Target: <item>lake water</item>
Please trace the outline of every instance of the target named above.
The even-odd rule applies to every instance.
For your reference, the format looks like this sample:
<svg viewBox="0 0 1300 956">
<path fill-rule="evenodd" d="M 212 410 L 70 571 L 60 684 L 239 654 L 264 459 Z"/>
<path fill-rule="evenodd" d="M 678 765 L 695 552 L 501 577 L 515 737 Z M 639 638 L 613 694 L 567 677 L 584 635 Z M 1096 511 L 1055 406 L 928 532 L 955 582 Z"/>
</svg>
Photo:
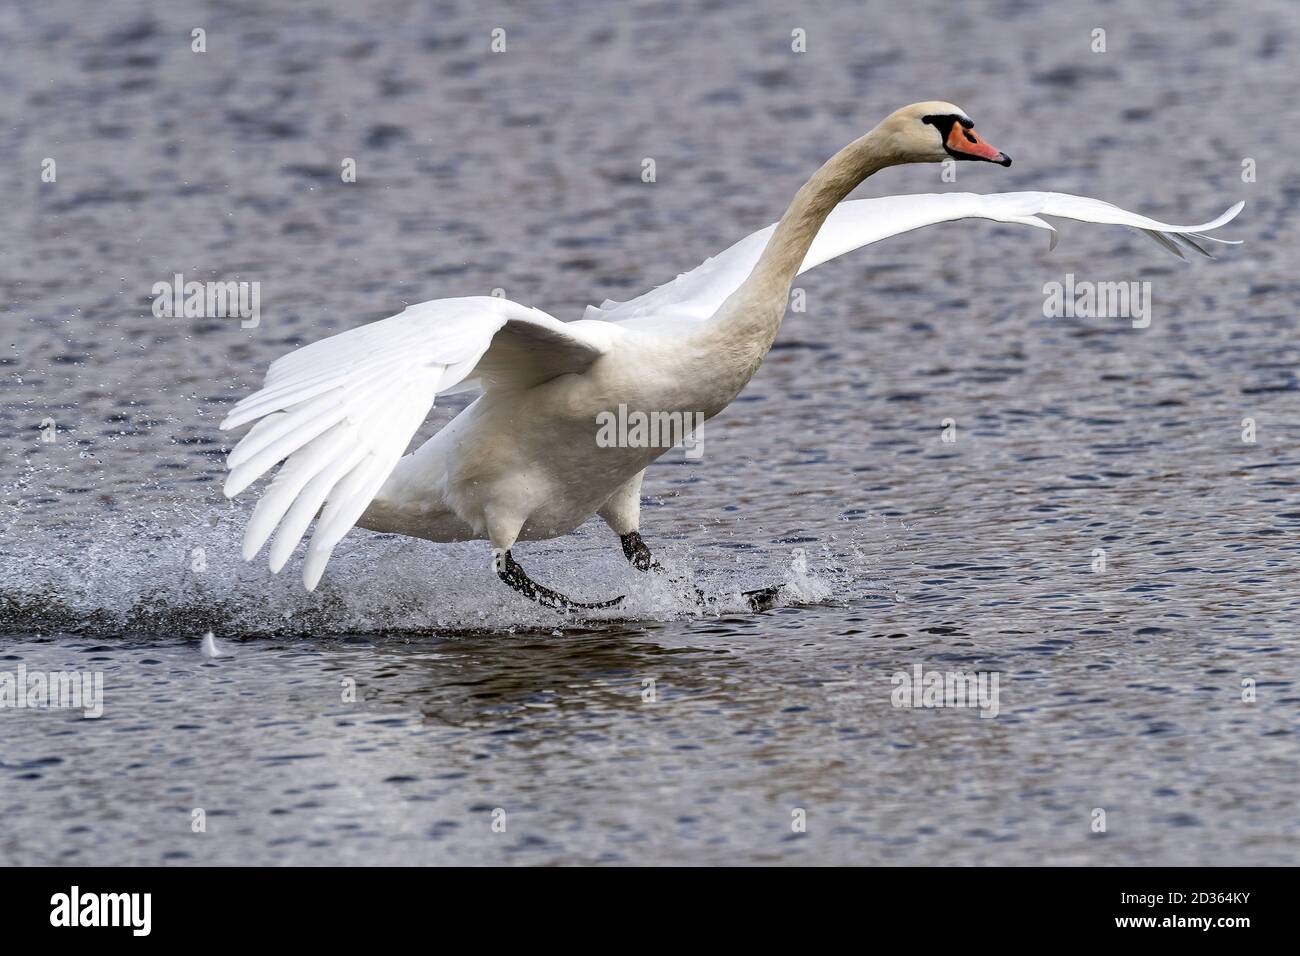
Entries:
<svg viewBox="0 0 1300 956">
<path fill-rule="evenodd" d="M 273 12 L 227 3 L 8 4 L 0 13 L 0 156 L 7 171 L 0 276 L 0 670 L 102 672 L 104 714 L 0 709 L 0 863 L 519 863 L 1292 864 L 1299 862 L 1300 418 L 1294 95 L 1300 7 L 1259 4 L 867 3 L 793 14 L 777 3 L 558 3 L 536 10 L 500 3 L 298 3 Z M 975 221 L 932 227 L 852 254 L 799 279 L 807 311 L 789 314 L 774 351 L 740 400 L 709 425 L 699 461 L 671 452 L 647 472 L 642 532 L 677 581 L 639 576 L 602 523 L 516 552 L 537 580 L 584 598 L 630 595 L 615 619 L 575 621 L 530 604 L 495 581 L 483 543 L 440 545 L 353 532 L 314 593 L 237 555 L 250 501 L 223 499 L 221 416 L 285 350 L 429 298 L 503 291 L 563 319 L 661 283 L 772 220 L 822 160 L 901 104 L 934 97 L 958 102 L 1015 166 L 962 165 L 953 184 L 932 166 L 886 170 L 856 194 L 1047 189 L 1091 195 L 1172 222 L 1200 222 L 1245 199 L 1217 261 L 1178 261 L 1130 230 L 1065 222 L 1056 251 L 1034 230 Z M 152 287 L 174 276 L 260 282 L 261 321 L 154 318 Z M 1044 318 L 1043 285 L 1066 278 L 1151 283 L 1152 321 Z M 895 674 L 995 672 L 999 711 L 895 707 Z M 744 614 L 738 591 L 787 580 L 781 608 Z M 719 600 L 706 614 L 687 598 L 691 581 Z M 206 53 L 191 52 L 192 29 L 206 29 Z M 436 409 L 426 435 L 464 403 Z M 225 656 L 199 653 L 209 629 Z"/>
</svg>

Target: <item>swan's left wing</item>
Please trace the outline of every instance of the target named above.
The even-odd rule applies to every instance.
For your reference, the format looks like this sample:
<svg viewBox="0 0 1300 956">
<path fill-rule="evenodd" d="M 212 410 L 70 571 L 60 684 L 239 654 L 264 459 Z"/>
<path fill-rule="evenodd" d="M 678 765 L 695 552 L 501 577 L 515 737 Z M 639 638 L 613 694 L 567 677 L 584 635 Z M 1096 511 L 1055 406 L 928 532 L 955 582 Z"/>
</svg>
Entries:
<svg viewBox="0 0 1300 956">
<path fill-rule="evenodd" d="M 863 246 L 929 225 L 972 218 L 1027 225 L 1051 231 L 1053 249 L 1056 243 L 1056 229 L 1042 218 L 1046 216 L 1094 223 L 1124 225 L 1138 229 L 1181 257 L 1176 239 L 1203 255 L 1210 255 L 1197 240 L 1231 242 L 1203 235 L 1233 220 L 1245 205 L 1240 201 L 1215 220 L 1197 225 L 1184 226 L 1160 222 L 1096 199 L 1052 192 L 1016 192 L 986 195 L 963 193 L 905 195 L 843 202 L 834 209 L 813 242 L 799 270 L 800 274 L 822 263 Z M 689 272 L 641 296 L 622 303 L 607 301 L 599 308 L 589 306 L 585 317 L 621 323 L 644 318 L 671 318 L 701 321 L 710 317 L 751 272 L 776 226 L 757 231 Z"/>
<path fill-rule="evenodd" d="M 309 590 L 316 586 L 334 547 L 361 516 L 399 460 L 438 396 L 477 378 L 488 387 L 533 383 L 584 369 L 607 350 L 616 328 L 604 323 L 564 323 L 543 312 L 497 297 L 482 296 L 436 300 L 411 306 L 401 313 L 315 342 L 273 361 L 261 389 L 235 405 L 220 426 L 223 431 L 258 422 L 228 455 L 225 494 L 234 497 L 282 460 L 284 464 L 263 494 L 245 532 L 243 555 L 250 560 L 279 527 L 270 554 L 271 569 L 278 573 L 320 511 L 304 565 L 304 582 Z"/>
</svg>

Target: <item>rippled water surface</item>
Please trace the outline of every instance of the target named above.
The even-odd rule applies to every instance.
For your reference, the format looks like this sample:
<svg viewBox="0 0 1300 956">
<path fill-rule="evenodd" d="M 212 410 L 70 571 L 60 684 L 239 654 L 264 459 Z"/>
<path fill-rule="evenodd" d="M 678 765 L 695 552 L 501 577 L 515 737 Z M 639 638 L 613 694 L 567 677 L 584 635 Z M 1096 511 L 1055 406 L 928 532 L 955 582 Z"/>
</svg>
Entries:
<svg viewBox="0 0 1300 956">
<path fill-rule="evenodd" d="M 102 671 L 105 715 L 0 708 L 0 861 L 8 863 L 523 863 L 1293 864 L 1300 862 L 1297 532 L 1300 528 L 1294 87 L 1300 16 L 1294 3 L 1047 4 L 846 4 L 793 14 L 781 3 L 288 3 L 13 3 L 0 10 L 0 161 L 7 171 L 0 267 L 0 671 Z M 900 104 L 931 97 L 959 102 L 1015 166 L 886 170 L 857 194 L 1050 189 L 1099 197 L 1171 222 L 1202 221 L 1245 199 L 1217 261 L 1180 262 L 1126 229 L 1066 223 L 1053 253 L 1037 231 L 974 221 L 934 227 L 865 249 L 800 278 L 807 310 L 789 315 L 773 352 L 741 399 L 708 426 L 702 460 L 669 454 L 647 472 L 642 533 L 674 573 L 669 580 L 631 571 L 603 524 L 517 552 L 539 580 L 586 598 L 629 593 L 617 619 L 574 621 L 529 604 L 495 581 L 482 543 L 439 545 L 355 532 L 342 543 L 318 592 L 237 558 L 248 503 L 221 497 L 222 415 L 284 350 L 428 298 L 503 291 L 564 318 L 662 282 L 775 218 L 818 163 Z M 261 282 L 261 323 L 153 317 L 151 288 L 175 275 Z M 1078 279 L 1151 282 L 1152 321 L 1043 318 L 1043 284 Z M 1000 711 L 895 708 L 892 675 L 923 669 L 997 672 Z M 738 591 L 788 581 L 781 608 L 743 614 Z M 718 600 L 708 614 L 689 601 L 692 582 Z M 339 181 L 343 158 L 357 160 L 357 183 Z M 207 53 L 190 52 L 193 28 L 207 30 Z M 790 52 L 793 29 L 806 30 L 808 53 Z M 488 52 L 496 27 L 506 30 L 506 53 Z M 209 629 L 225 656 L 198 651 Z M 464 403 L 436 410 L 427 434 Z"/>
</svg>

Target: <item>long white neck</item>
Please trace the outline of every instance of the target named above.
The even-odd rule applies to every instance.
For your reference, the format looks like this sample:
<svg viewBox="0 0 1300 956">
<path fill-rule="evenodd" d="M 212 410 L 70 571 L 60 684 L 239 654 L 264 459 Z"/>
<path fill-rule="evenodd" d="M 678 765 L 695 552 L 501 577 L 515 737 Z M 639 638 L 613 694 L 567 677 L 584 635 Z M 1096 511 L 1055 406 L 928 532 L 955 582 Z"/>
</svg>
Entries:
<svg viewBox="0 0 1300 956">
<path fill-rule="evenodd" d="M 715 373 L 725 380 L 734 397 L 753 375 L 771 347 L 785 313 L 790 287 L 817 233 L 834 207 L 865 179 L 884 167 L 901 162 L 887 146 L 883 149 L 877 129 L 873 130 L 836 153 L 801 187 L 775 229 L 751 273 L 692 338 L 692 346 L 716 360 Z"/>
</svg>

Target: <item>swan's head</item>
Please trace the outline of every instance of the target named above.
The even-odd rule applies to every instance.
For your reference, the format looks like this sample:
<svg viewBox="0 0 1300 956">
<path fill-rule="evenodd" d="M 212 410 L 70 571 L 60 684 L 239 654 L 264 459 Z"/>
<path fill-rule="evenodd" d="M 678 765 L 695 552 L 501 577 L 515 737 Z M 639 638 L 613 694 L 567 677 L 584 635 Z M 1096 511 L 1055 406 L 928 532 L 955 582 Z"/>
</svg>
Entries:
<svg viewBox="0 0 1300 956">
<path fill-rule="evenodd" d="M 973 122 L 964 111 L 952 104 L 940 101 L 928 101 L 907 106 L 890 115 L 877 130 L 884 135 L 900 163 L 941 162 L 949 159 L 982 161 L 1011 166 L 1011 158 L 983 140 L 973 128 Z"/>
</svg>

